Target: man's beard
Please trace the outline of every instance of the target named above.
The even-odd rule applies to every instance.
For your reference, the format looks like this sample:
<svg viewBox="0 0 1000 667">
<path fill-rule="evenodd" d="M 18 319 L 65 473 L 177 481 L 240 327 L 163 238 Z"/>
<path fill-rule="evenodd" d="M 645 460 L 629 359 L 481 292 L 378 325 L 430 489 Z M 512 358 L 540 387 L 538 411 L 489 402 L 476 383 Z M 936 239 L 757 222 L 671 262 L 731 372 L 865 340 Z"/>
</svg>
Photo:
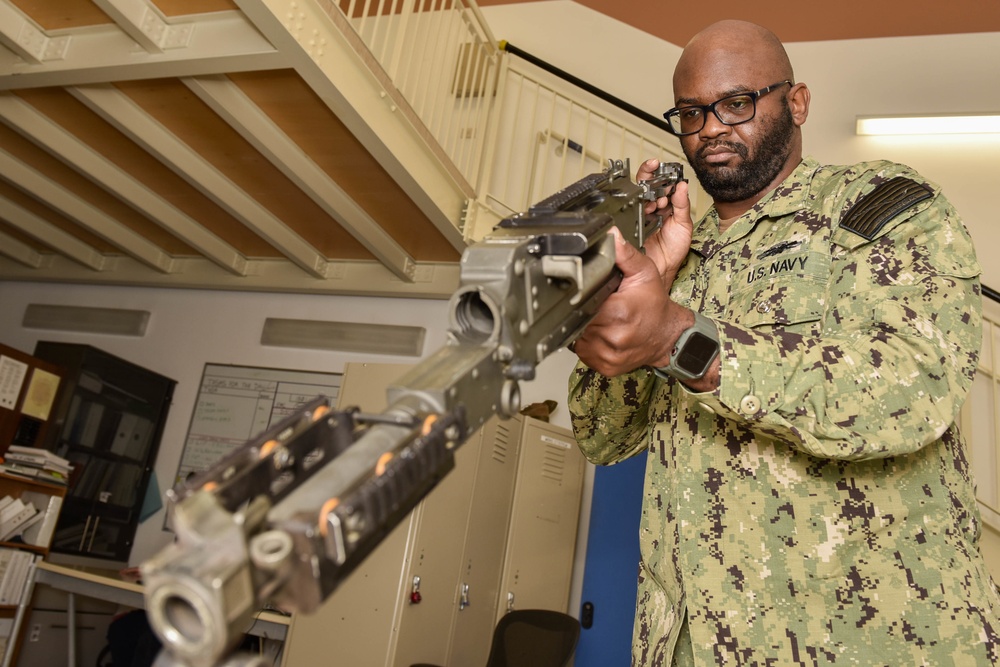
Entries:
<svg viewBox="0 0 1000 667">
<path fill-rule="evenodd" d="M 714 201 L 727 203 L 744 201 L 762 192 L 783 169 L 787 160 L 795 126 L 786 101 L 782 112 L 777 114 L 769 131 L 758 140 L 754 156 L 749 158 L 749 150 L 746 144 L 718 141 L 699 147 L 694 156 L 685 147 L 684 152 L 702 187 Z M 721 145 L 741 156 L 741 160 L 736 167 L 710 166 L 704 160 L 703 150 Z"/>
</svg>

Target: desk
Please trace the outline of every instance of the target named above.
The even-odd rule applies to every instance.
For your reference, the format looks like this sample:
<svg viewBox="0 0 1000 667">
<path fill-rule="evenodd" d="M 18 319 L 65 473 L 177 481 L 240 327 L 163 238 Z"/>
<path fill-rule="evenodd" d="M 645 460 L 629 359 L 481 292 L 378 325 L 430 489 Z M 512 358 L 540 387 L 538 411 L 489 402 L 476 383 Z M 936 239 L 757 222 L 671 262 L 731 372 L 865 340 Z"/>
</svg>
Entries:
<svg viewBox="0 0 1000 667">
<path fill-rule="evenodd" d="M 74 594 L 107 601 L 139 609 L 144 607 L 143 588 L 141 584 L 123 581 L 116 571 L 56 564 L 43 560 L 36 564 L 35 584 L 44 584 L 69 593 L 68 610 L 69 640 L 69 667 L 75 667 L 75 643 L 74 639 L 75 613 Z M 255 618 L 247 633 L 269 640 L 283 642 L 287 634 L 290 617 L 270 611 L 262 611 Z"/>
</svg>

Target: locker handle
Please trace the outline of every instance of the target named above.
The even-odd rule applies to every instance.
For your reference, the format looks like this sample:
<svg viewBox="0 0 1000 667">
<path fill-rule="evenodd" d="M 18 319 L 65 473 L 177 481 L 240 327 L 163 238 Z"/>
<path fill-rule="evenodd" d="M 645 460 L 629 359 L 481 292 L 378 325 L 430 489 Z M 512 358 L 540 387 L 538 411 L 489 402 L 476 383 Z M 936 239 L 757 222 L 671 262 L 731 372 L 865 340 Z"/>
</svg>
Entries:
<svg viewBox="0 0 1000 667">
<path fill-rule="evenodd" d="M 84 545 L 86 541 L 87 532 L 89 531 L 91 519 L 93 518 L 93 515 L 88 515 L 85 524 L 84 530 L 77 550 L 83 553 L 84 549 Z"/>
<path fill-rule="evenodd" d="M 410 597 L 410 604 L 418 604 L 421 602 L 422 598 L 420 591 L 420 584 L 421 580 L 419 576 L 414 576 L 412 582 Z"/>
<path fill-rule="evenodd" d="M 463 610 L 471 604 L 469 598 L 469 584 L 463 583 L 461 587 L 459 610 Z"/>
</svg>

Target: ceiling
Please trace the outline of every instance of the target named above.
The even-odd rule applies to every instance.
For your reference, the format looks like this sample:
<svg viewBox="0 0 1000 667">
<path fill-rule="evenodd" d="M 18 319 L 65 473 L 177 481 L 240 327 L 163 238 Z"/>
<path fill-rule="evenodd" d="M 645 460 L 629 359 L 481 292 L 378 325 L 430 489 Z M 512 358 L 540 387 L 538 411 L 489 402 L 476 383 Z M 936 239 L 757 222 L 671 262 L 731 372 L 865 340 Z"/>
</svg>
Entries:
<svg viewBox="0 0 1000 667">
<path fill-rule="evenodd" d="M 754 22 L 773 30 L 783 42 L 792 42 L 987 32 L 1000 31 L 1000 3 L 980 0 L 953 0 L 945 4 L 923 0 L 840 0 L 836 2 L 806 2 L 786 0 L 755 2 L 748 0 L 718 0 L 689 7 L 669 2 L 658 3 L 660 10 L 651 10 L 653 3 L 622 0 L 573 0 L 578 3 L 679 46 L 683 46 L 696 32 L 713 22 L 724 19 L 740 19 Z M 477 0 L 480 6 L 506 5 L 538 0 Z"/>
<path fill-rule="evenodd" d="M 467 204 L 477 193 L 410 130 L 402 133 L 406 103 L 360 108 L 346 99 L 351 73 L 334 35 L 316 38 L 302 12 L 323 8 L 331 18 L 340 15 L 329 0 L 0 0 L 0 280 L 17 280 L 439 298 L 448 297 L 456 288 Z M 949 12 L 916 11 L 911 2 L 769 3 L 719 1 L 690 12 L 667 10 L 649 20 L 648 4 L 610 0 L 576 0 L 584 5 L 679 45 L 704 24 L 723 17 L 748 18 L 773 28 L 785 41 L 1000 31 L 1000 3 L 965 0 L 949 2 Z M 480 0 L 479 5 L 506 4 L 510 0 Z M 360 6 L 349 0 L 338 0 L 343 8 Z"/>
<path fill-rule="evenodd" d="M 0 279 L 434 297 L 450 294 L 456 286 L 457 264 L 465 244 L 456 226 L 460 202 L 475 194 L 454 177 L 449 192 L 432 200 L 426 180 L 436 171 L 418 156 L 405 165 L 396 154 L 415 152 L 411 148 L 391 146 L 349 105 L 312 56 L 260 1 L 208 0 L 0 0 Z M 334 58 L 336 44 L 325 46 Z"/>
</svg>

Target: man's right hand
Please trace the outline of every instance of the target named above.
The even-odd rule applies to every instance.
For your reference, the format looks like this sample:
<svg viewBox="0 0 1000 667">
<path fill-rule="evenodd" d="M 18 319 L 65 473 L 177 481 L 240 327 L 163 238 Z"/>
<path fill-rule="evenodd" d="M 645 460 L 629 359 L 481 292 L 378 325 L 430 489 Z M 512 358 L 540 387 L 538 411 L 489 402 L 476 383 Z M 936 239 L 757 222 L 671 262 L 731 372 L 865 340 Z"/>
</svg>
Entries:
<svg viewBox="0 0 1000 667">
<path fill-rule="evenodd" d="M 661 229 L 647 239 L 644 247 L 647 255 L 656 265 L 661 277 L 665 289 L 669 289 L 678 270 L 686 258 L 691 242 L 693 230 L 688 187 L 687 182 L 680 182 L 669 197 L 663 197 L 645 204 L 644 213 L 649 214 L 655 212 L 664 217 Z M 636 175 L 636 180 L 650 180 L 661 163 L 656 159 L 648 159 L 640 166 Z"/>
<path fill-rule="evenodd" d="M 663 367 L 668 363 L 673 346 L 682 331 L 693 323 L 693 313 L 670 299 L 661 274 L 655 262 L 626 241 L 617 228 L 614 229 L 616 256 L 616 264 L 623 274 L 620 286 L 602 305 L 597 314 L 574 344 L 574 351 L 587 366 L 611 378 L 646 365 Z"/>
</svg>

